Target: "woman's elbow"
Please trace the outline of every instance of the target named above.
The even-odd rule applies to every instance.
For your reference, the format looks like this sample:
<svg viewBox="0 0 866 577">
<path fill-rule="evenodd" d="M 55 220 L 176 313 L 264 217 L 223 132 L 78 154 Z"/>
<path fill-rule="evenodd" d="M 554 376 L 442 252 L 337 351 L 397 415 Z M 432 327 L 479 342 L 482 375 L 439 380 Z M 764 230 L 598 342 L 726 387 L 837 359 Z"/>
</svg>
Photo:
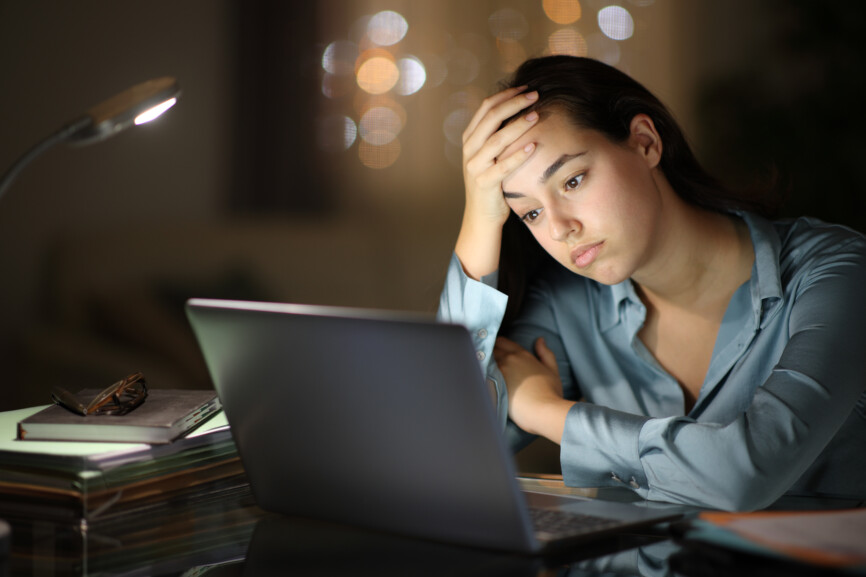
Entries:
<svg viewBox="0 0 866 577">
<path fill-rule="evenodd" d="M 723 485 L 719 484 L 715 486 L 713 491 L 705 492 L 708 501 L 705 505 L 719 510 L 744 512 L 764 509 L 778 500 L 786 492 L 786 486 L 763 477 L 758 474 L 748 479 L 735 480 L 731 479 Z"/>
<path fill-rule="evenodd" d="M 734 511 L 743 512 L 759 510 L 767 507 L 776 501 L 784 492 L 770 487 L 768 483 L 756 483 L 754 484 L 749 484 L 739 489 L 725 492 L 726 494 L 722 495 L 716 508 L 727 511 Z"/>
<path fill-rule="evenodd" d="M 680 486 L 673 490 L 665 490 L 660 487 L 651 488 L 646 497 L 651 500 L 660 500 L 725 511 L 740 512 L 759 510 L 765 508 L 773 503 L 781 497 L 786 490 L 768 480 L 756 476 L 747 480 L 743 479 L 722 478 L 707 479 L 690 485 L 691 488 Z"/>
</svg>

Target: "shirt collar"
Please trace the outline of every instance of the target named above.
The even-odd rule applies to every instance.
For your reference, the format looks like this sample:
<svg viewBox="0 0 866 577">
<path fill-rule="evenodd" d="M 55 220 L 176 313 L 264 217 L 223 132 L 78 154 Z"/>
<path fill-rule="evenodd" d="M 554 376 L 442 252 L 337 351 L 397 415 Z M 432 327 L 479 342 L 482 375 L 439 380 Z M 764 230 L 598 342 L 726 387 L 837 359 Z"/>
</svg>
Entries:
<svg viewBox="0 0 866 577">
<path fill-rule="evenodd" d="M 779 263 L 781 244 L 778 234 L 770 221 L 753 213 L 745 212 L 735 212 L 748 226 L 755 253 L 755 257 L 750 284 L 753 310 L 757 320 L 760 320 L 766 302 L 767 310 L 782 297 L 781 279 Z M 600 329 L 605 331 L 624 321 L 623 317 L 627 304 L 635 305 L 642 309 L 643 305 L 638 296 L 630 279 L 609 287 L 609 302 L 604 306 L 600 307 L 599 318 Z"/>
<path fill-rule="evenodd" d="M 776 303 L 780 302 L 783 294 L 782 288 L 780 266 L 781 241 L 775 228 L 771 222 L 760 216 L 752 213 L 737 213 L 746 223 L 749 229 L 755 253 L 755 257 L 750 284 L 750 288 L 753 311 L 757 322 L 761 322 L 762 315 L 765 323 L 768 319 L 767 314 Z"/>
<path fill-rule="evenodd" d="M 604 306 L 600 307 L 599 320 L 599 326 L 602 331 L 606 331 L 625 320 L 622 318 L 628 305 L 636 306 L 642 309 L 644 305 L 638 296 L 630 279 L 625 279 L 627 280 L 609 287 L 609 295 L 610 301 Z"/>
</svg>

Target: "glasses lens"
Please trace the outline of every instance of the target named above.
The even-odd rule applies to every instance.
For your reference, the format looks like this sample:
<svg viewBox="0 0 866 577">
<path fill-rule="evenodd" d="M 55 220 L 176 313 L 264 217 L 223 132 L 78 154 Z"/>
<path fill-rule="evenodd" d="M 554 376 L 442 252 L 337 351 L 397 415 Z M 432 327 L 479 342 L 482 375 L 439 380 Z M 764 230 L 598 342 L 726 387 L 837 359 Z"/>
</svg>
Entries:
<svg viewBox="0 0 866 577">
<path fill-rule="evenodd" d="M 131 375 L 113 384 L 102 391 L 85 406 L 77 396 L 58 386 L 52 387 L 51 396 L 53 402 L 77 414 L 84 416 L 92 414 L 105 415 L 122 415 L 141 405 L 147 397 L 147 388 L 145 379 L 143 374 L 139 372 Z"/>
<path fill-rule="evenodd" d="M 87 413 L 104 414 L 125 414 L 143 403 L 147 395 L 146 383 L 142 373 L 135 373 L 116 383 L 102 391 L 87 407 Z"/>
</svg>

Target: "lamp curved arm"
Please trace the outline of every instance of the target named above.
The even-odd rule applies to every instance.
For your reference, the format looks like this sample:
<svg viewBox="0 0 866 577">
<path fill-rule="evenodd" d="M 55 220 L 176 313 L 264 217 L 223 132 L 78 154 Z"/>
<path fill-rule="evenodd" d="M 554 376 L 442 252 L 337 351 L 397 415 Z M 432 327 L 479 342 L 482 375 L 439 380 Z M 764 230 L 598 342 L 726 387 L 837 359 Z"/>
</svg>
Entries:
<svg viewBox="0 0 866 577">
<path fill-rule="evenodd" d="M 84 116 L 69 123 L 56 132 L 33 147 L 15 162 L 0 180 L 0 199 L 15 178 L 28 163 L 49 149 L 61 142 L 84 145 L 103 140 L 136 123 L 142 123 L 153 119 L 174 104 L 180 95 L 180 87 L 173 77 L 162 77 L 136 85 L 88 110 Z M 146 114 L 154 110 L 158 112 L 151 114 Z"/>
<path fill-rule="evenodd" d="M 22 170 L 28 164 L 34 159 L 59 143 L 67 141 L 72 135 L 88 127 L 92 124 L 92 120 L 90 116 L 84 116 L 68 124 L 47 138 L 43 140 L 29 150 L 16 161 L 7 171 L 0 180 L 0 198 L 2 198 L 7 189 Z"/>
</svg>

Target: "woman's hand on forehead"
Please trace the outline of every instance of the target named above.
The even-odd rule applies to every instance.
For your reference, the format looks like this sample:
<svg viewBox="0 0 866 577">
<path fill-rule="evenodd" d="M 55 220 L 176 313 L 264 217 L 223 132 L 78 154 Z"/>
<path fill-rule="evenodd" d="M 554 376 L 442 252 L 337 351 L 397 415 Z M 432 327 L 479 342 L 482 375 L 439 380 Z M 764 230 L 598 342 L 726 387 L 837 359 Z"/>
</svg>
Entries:
<svg viewBox="0 0 866 577">
<path fill-rule="evenodd" d="M 507 217 L 509 210 L 502 197 L 502 181 L 531 155 L 534 148 L 531 143 L 506 154 L 506 150 L 518 140 L 537 122 L 538 114 L 532 111 L 500 128 L 503 122 L 534 103 L 539 95 L 535 92 L 523 93 L 524 86 L 506 90 L 486 99 L 473 117 L 464 133 L 463 153 L 467 208 L 477 209 L 476 216 L 489 218 L 502 225 Z"/>
<path fill-rule="evenodd" d="M 465 191 L 465 206 L 463 219 L 455 250 L 466 274 L 473 278 L 478 279 L 497 270 L 501 247 L 502 229 L 511 211 L 503 196 L 502 181 L 529 158 L 535 149 L 533 143 L 505 154 L 506 149 L 524 135 L 538 121 L 538 113 L 532 112 L 520 116 L 502 127 L 504 121 L 519 114 L 539 99 L 536 91 L 525 93 L 525 86 L 503 91 L 486 99 L 472 118 L 463 136 L 463 167 Z"/>
</svg>

